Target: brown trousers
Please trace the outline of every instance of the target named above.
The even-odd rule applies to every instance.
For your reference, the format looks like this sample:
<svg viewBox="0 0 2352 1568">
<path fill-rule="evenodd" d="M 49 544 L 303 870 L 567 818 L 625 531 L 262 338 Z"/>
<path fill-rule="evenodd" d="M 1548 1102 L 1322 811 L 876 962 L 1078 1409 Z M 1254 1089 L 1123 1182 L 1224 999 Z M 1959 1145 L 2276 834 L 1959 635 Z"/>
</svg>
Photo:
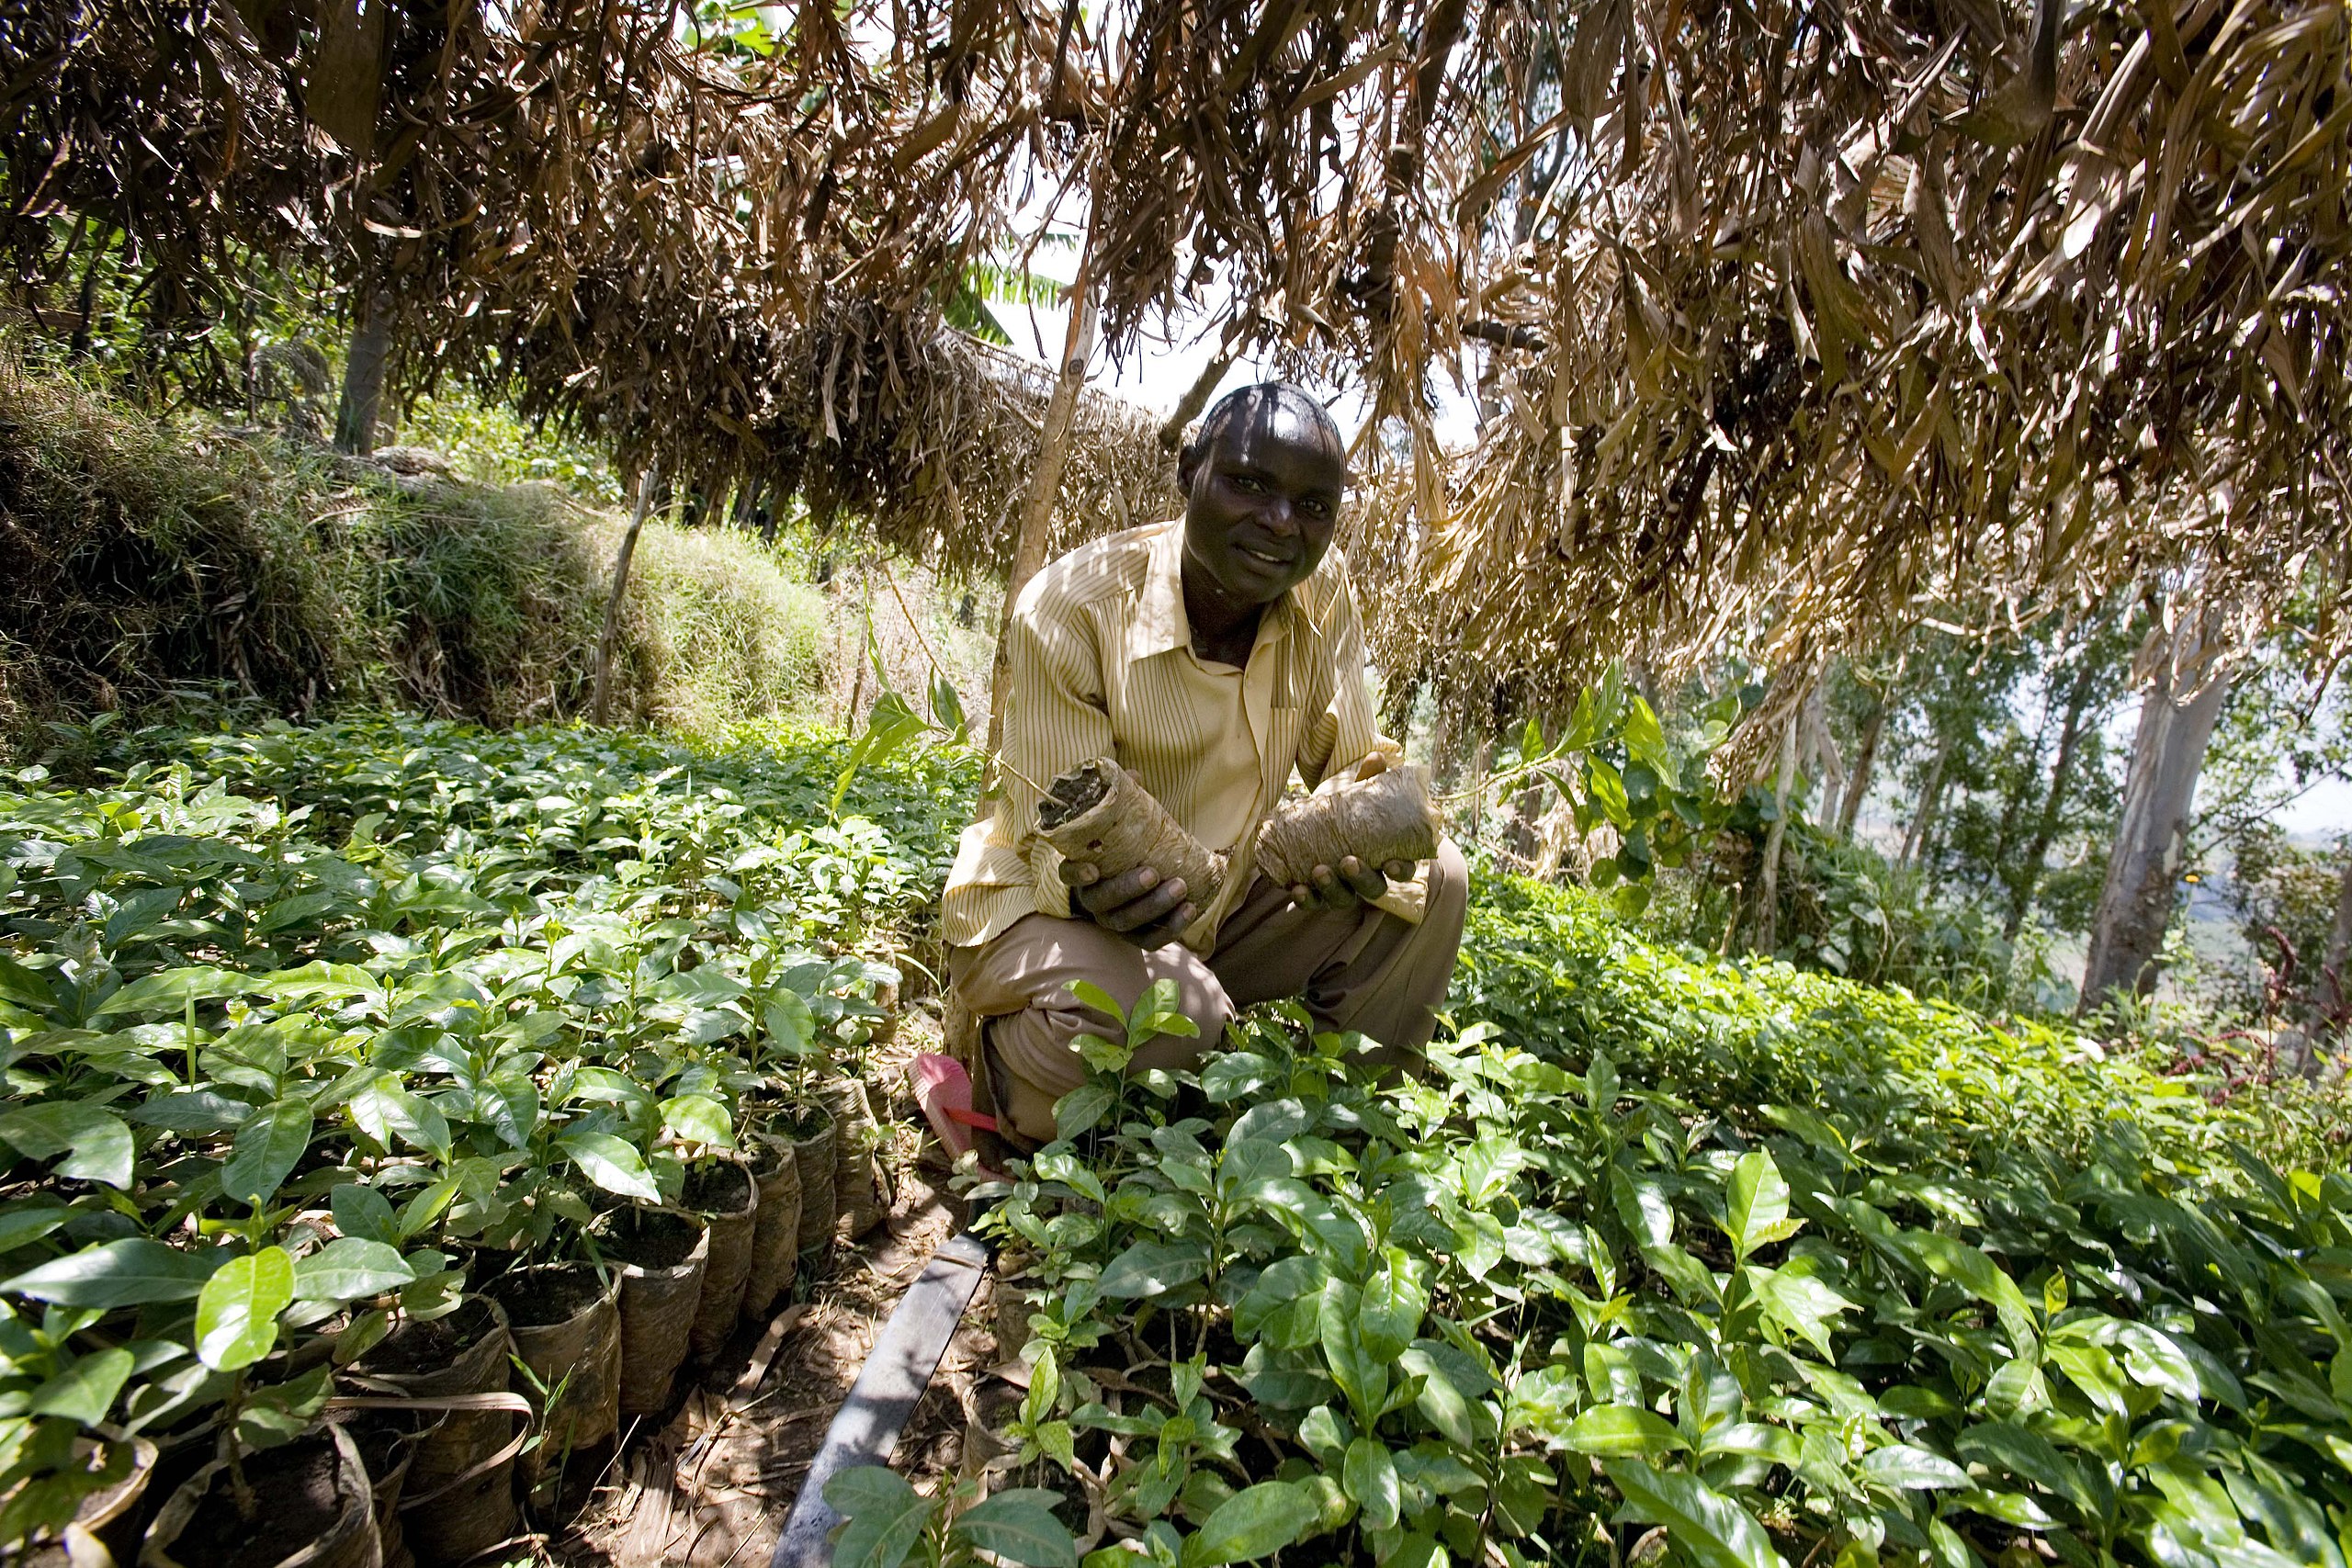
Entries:
<svg viewBox="0 0 2352 1568">
<path fill-rule="evenodd" d="M 1288 893 L 1261 879 L 1221 925 L 1215 952 L 1205 959 L 1178 943 L 1147 951 L 1090 922 L 1028 914 L 987 943 L 950 951 L 949 968 L 953 988 L 981 1021 L 998 1111 L 1023 1137 L 1042 1142 L 1054 1136 L 1053 1104 L 1083 1082 L 1085 1068 L 1073 1042 L 1081 1033 L 1109 1034 L 1113 1021 L 1079 1003 L 1068 988 L 1071 981 L 1089 980 L 1129 1010 L 1152 983 L 1165 977 L 1176 983 L 1181 1010 L 1200 1027 L 1197 1039 L 1160 1034 L 1142 1046 L 1133 1060 L 1138 1067 L 1184 1068 L 1218 1045 L 1234 1013 L 1263 1000 L 1298 997 L 1321 1029 L 1360 1032 L 1381 1044 L 1370 1060 L 1380 1066 L 1417 1066 L 1435 1027 L 1434 1012 L 1448 990 L 1467 907 L 1467 871 L 1458 847 L 1445 840 L 1429 870 L 1426 908 L 1418 925 L 1371 906 L 1349 910 L 1307 910 L 1292 904 Z"/>
</svg>

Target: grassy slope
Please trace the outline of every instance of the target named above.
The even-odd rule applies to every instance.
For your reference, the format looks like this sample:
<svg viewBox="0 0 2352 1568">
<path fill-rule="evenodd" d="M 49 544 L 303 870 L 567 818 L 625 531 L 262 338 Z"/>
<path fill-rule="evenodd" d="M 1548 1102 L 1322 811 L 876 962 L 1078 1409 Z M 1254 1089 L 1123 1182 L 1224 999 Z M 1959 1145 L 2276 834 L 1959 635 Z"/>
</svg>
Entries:
<svg viewBox="0 0 2352 1568">
<path fill-rule="evenodd" d="M 153 702 L 190 687 L 223 687 L 289 715 L 388 703 L 501 724 L 571 716 L 586 705 L 617 524 L 548 486 L 403 480 L 314 447 L 145 417 L 88 389 L 0 357 L 0 572 L 13 586 L 0 617 L 0 728 L 21 736 L 44 722 Z M 797 710 L 820 685 L 821 601 L 757 543 L 739 534 L 684 532 L 654 521 L 641 544 L 619 652 L 616 719 L 700 728 Z"/>
</svg>

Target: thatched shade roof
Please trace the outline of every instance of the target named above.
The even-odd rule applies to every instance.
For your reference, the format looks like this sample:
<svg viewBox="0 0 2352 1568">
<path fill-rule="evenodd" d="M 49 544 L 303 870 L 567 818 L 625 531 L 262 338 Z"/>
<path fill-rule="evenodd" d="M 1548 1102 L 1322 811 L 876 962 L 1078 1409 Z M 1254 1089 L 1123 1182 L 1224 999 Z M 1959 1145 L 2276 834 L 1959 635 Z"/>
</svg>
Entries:
<svg viewBox="0 0 2352 1568">
<path fill-rule="evenodd" d="M 1026 470 L 1017 418 L 972 396 L 1010 382 L 934 334 L 942 291 L 1001 244 L 1024 181 L 1082 185 L 1114 345 L 1160 312 L 1221 300 L 1234 344 L 1362 386 L 1381 425 L 1363 447 L 1375 503 L 1351 525 L 1385 665 L 1471 705 L 1500 682 L 1539 705 L 1617 650 L 1670 667 L 1736 621 L 1769 626 L 1783 663 L 1907 617 L 1925 595 L 1994 611 L 2048 605 L 2184 573 L 2250 604 L 2276 598 L 2291 570 L 2345 576 L 2347 18 L 2341 0 L 2165 0 L 2139 10 L 1951 0 L 1554 6 L 1497 0 L 1125 0 L 1091 19 L 993 1 L 798 9 L 767 57 L 685 49 L 677 12 L 559 1 L 502 30 L 465 8 L 166 0 L 40 0 L 7 13 L 6 241 L 25 265 L 55 267 L 73 213 L 120 225 L 189 299 L 238 247 L 313 255 L 357 286 L 389 285 L 440 364 L 519 387 L 524 401 L 714 487 L 759 473 L 876 514 L 886 536 L 957 567 L 1001 558 L 1003 502 Z M 1102 457 L 1062 511 L 1086 526 L 1149 498 L 1142 461 Z M 1476 453 L 1442 453 L 1430 428 L 1430 378 L 1453 372 L 1487 414 Z M 335 48 L 376 62 L 330 102 L 302 93 Z M 1080 445 L 1137 434 L 1110 414 Z M 385 16 L 373 54 L 352 27 Z"/>
</svg>

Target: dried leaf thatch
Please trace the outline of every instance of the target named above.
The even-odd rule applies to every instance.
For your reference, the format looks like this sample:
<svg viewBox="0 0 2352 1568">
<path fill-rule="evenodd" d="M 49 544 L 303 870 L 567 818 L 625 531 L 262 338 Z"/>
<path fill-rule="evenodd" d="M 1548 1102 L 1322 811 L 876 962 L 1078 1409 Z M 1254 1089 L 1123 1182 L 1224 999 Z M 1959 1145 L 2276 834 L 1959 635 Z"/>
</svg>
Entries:
<svg viewBox="0 0 2352 1568">
<path fill-rule="evenodd" d="M 1110 342 L 1188 302 L 1223 300 L 1227 341 L 1363 387 L 1379 423 L 1364 444 L 1370 496 L 1351 528 L 1392 682 L 1432 681 L 1455 706 L 1554 701 L 1606 653 L 1634 650 L 1663 672 L 1740 626 L 1767 628 L 1770 658 L 1796 668 L 1935 599 L 2013 616 L 2176 578 L 2258 605 L 2313 570 L 2345 597 L 2346 309 L 2352 87 L 2342 0 L 2158 0 L 2143 6 L 1875 0 L 1842 6 L 1600 0 L 1565 11 L 1509 0 L 1124 0 L 1089 17 L 985 0 L 798 8 L 767 58 L 689 48 L 682 13 L 561 1 L 516 13 L 155 0 L 23 0 L 1 17 L 8 244 L 21 263 L 63 282 L 77 216 L 121 228 L 191 301 L 234 247 L 304 251 L 359 287 L 389 288 L 438 364 L 520 388 L 524 401 L 714 488 L 755 474 L 800 481 L 820 502 L 879 510 L 886 536 L 956 565 L 994 562 L 1027 453 L 984 361 L 934 335 L 943 291 L 1007 241 L 1007 212 L 1035 181 L 1084 187 Z M 1091 526 L 1148 495 L 1140 457 L 1095 461 L 1063 510 Z M 1439 450 L 1427 384 L 1453 373 L 1485 414 L 1475 453 Z M 381 68 L 326 99 L 302 93 L 340 48 Z"/>
</svg>

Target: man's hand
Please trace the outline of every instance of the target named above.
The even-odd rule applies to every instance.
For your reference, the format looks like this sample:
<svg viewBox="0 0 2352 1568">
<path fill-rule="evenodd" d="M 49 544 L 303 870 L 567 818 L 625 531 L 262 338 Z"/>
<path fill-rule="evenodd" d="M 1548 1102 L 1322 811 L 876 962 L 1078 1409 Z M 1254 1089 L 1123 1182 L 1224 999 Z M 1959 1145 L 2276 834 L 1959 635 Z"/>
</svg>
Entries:
<svg viewBox="0 0 2352 1568">
<path fill-rule="evenodd" d="M 1162 883 L 1155 870 L 1141 866 L 1105 879 L 1091 863 L 1065 859 L 1059 870 L 1078 904 L 1094 922 L 1146 949 L 1158 948 L 1179 939 L 1199 913 L 1186 898 L 1187 886 L 1181 877 Z"/>
<path fill-rule="evenodd" d="M 1408 862 L 1393 861 L 1376 868 L 1365 866 L 1356 856 L 1344 857 L 1337 867 L 1317 864 L 1311 872 L 1312 884 L 1295 884 L 1289 889 L 1295 902 L 1303 908 L 1350 910 L 1377 900 L 1385 894 L 1388 883 L 1409 880 L 1415 868 Z"/>
</svg>

